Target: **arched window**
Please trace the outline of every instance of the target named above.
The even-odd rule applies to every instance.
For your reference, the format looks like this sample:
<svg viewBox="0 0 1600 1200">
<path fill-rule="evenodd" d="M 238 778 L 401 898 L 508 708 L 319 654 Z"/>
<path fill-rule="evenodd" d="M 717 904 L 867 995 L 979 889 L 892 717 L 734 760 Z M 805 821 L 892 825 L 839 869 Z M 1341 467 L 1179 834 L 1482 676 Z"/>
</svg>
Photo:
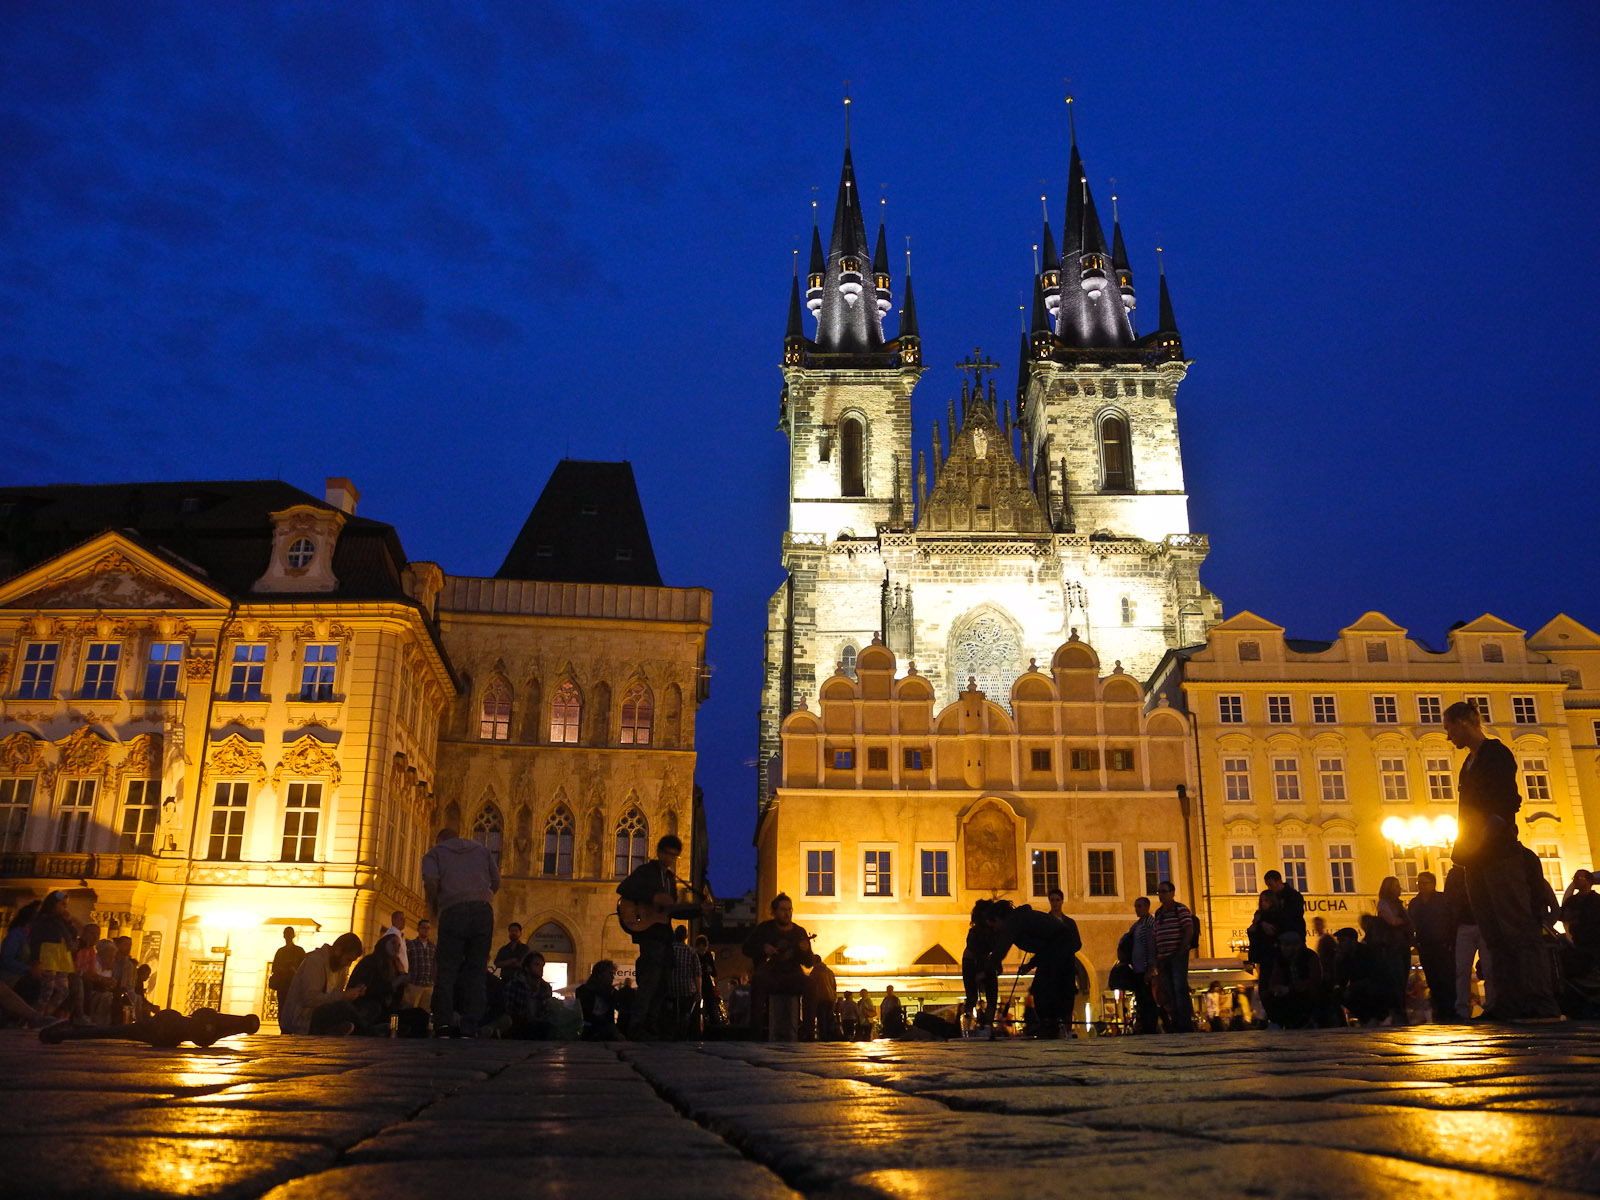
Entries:
<svg viewBox="0 0 1600 1200">
<path fill-rule="evenodd" d="M 840 665 L 843 673 L 853 679 L 856 677 L 856 670 L 858 654 L 857 648 L 852 644 L 847 643 L 840 652 Z"/>
<path fill-rule="evenodd" d="M 623 879 L 647 860 L 648 826 L 643 814 L 636 808 L 631 808 L 619 819 L 616 829 L 615 876 Z"/>
<path fill-rule="evenodd" d="M 574 820 L 570 810 L 561 805 L 552 813 L 545 825 L 542 874 L 551 877 L 571 877 L 573 872 Z"/>
<path fill-rule="evenodd" d="M 502 844 L 503 822 L 502 816 L 497 806 L 491 803 L 484 806 L 477 815 L 473 823 L 470 836 L 488 849 L 498 865 L 500 861 Z"/>
<path fill-rule="evenodd" d="M 950 652 L 951 682 L 953 693 L 960 695 L 970 676 L 991 701 L 1003 705 L 1008 702 L 1011 686 L 1022 667 L 1021 645 L 1015 630 L 992 612 L 983 612 L 975 619 L 958 627 L 952 639 Z"/>
<path fill-rule="evenodd" d="M 1130 490 L 1132 486 L 1130 451 L 1128 441 L 1128 428 L 1125 420 L 1119 415 L 1107 414 L 1100 422 L 1100 434 L 1102 477 L 1102 490 L 1111 491 Z"/>
<path fill-rule="evenodd" d="M 641 681 L 636 681 L 627 688 L 622 703 L 621 712 L 620 743 L 624 745 L 649 745 L 651 741 L 653 714 L 653 697 L 649 688 Z"/>
<path fill-rule="evenodd" d="M 496 677 L 489 682 L 483 693 L 480 718 L 480 739 L 485 740 L 508 740 L 512 709 L 512 698 L 509 686 L 503 679 Z"/>
<path fill-rule="evenodd" d="M 1127 625 L 1133 624 L 1136 618 L 1136 602 L 1128 596 L 1122 596 L 1120 602 L 1122 624 Z"/>
<path fill-rule="evenodd" d="M 570 679 L 562 683 L 553 696 L 551 707 L 550 740 L 553 744 L 577 744 L 582 705 L 580 695 L 576 686 Z"/>
<path fill-rule="evenodd" d="M 841 495 L 847 497 L 866 496 L 864 472 L 864 437 L 862 423 L 856 418 L 847 418 L 840 425 L 840 451 Z"/>
</svg>

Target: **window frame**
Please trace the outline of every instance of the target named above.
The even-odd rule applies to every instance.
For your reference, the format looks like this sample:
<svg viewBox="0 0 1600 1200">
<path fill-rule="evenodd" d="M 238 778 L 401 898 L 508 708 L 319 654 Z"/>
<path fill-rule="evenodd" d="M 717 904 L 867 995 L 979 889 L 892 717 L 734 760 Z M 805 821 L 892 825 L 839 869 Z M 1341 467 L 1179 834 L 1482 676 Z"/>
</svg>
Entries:
<svg viewBox="0 0 1600 1200">
<path fill-rule="evenodd" d="M 1372 723 L 1376 725 L 1390 725 L 1399 724 L 1398 705 L 1398 698 L 1396 694 L 1390 693 L 1372 694 Z"/>
<path fill-rule="evenodd" d="M 625 690 L 619 709 L 619 745 L 650 746 L 652 742 L 654 713 L 655 709 L 653 691 L 643 680 L 635 679 Z"/>
<path fill-rule="evenodd" d="M 897 846 L 893 843 L 864 843 L 859 846 L 858 860 L 861 865 L 860 894 L 863 899 L 883 900 L 893 900 L 897 894 L 897 882 L 895 878 L 895 862 Z M 885 875 L 889 891 L 882 890 Z M 869 891 L 869 879 L 877 890 Z M 884 856 L 887 856 L 887 870 L 884 865 Z M 868 855 L 873 856 L 872 863 L 868 862 Z"/>
<path fill-rule="evenodd" d="M 1245 723 L 1244 710 L 1244 699 L 1242 693 L 1223 693 L 1217 695 L 1218 709 L 1218 723 L 1224 725 L 1231 724 L 1236 725 Z"/>
<path fill-rule="evenodd" d="M 1548 802 L 1552 800 L 1551 774 L 1549 766 L 1549 755 L 1519 757 L 1518 766 L 1524 802 Z"/>
<path fill-rule="evenodd" d="M 1455 802 L 1457 798 L 1456 793 L 1456 775 L 1452 759 L 1447 756 L 1443 757 L 1433 756 L 1424 759 L 1424 770 L 1428 787 L 1428 798 L 1430 802 Z"/>
<path fill-rule="evenodd" d="M 611 839 L 613 844 L 612 865 L 614 879 L 624 879 L 649 860 L 651 849 L 649 845 L 649 821 L 638 804 L 630 804 L 613 824 Z M 622 840 L 625 822 L 635 826 L 626 831 L 628 836 L 627 865 L 623 870 Z M 634 842 L 639 842 L 639 852 L 634 851 Z M 637 823 L 629 822 L 633 817 L 637 818 Z"/>
<path fill-rule="evenodd" d="M 157 641 L 149 642 L 145 657 L 146 666 L 143 699 L 156 702 L 181 699 L 182 666 L 186 656 L 184 643 L 180 641 Z M 177 651 L 169 656 L 168 651 Z"/>
<path fill-rule="evenodd" d="M 156 851 L 156 839 L 159 829 L 161 805 L 161 780 L 157 778 L 133 778 L 126 780 L 123 792 L 118 830 L 120 853 L 153 855 Z M 140 803 L 134 803 L 135 788 L 140 792 Z M 130 817 L 135 828 L 130 829 Z"/>
<path fill-rule="evenodd" d="M 1386 804 L 1411 803 L 1408 764 L 1405 756 L 1384 756 L 1381 751 L 1376 763 L 1381 801 Z"/>
<path fill-rule="evenodd" d="M 81 665 L 80 682 L 77 698 L 81 700 L 114 700 L 118 698 L 117 687 L 121 666 L 122 642 L 92 640 L 85 643 Z M 91 683 L 91 672 L 94 677 Z"/>
<path fill-rule="evenodd" d="M 915 847 L 917 863 L 917 899 L 953 899 L 955 895 L 954 872 L 955 845 L 951 843 L 918 843 Z M 944 890 L 931 892 L 927 887 L 929 868 L 929 857 L 943 855 Z"/>
<path fill-rule="evenodd" d="M 261 703 L 268 699 L 265 689 L 265 668 L 267 660 L 268 643 L 264 641 L 236 641 L 231 648 L 229 682 L 223 698 L 230 703 Z"/>
<path fill-rule="evenodd" d="M 1082 858 L 1085 898 L 1091 900 L 1119 900 L 1123 898 L 1123 874 L 1121 862 L 1121 843 L 1089 842 L 1082 845 Z M 1105 869 L 1103 857 L 1100 866 L 1096 866 L 1096 857 L 1110 854 L 1111 890 L 1105 890 L 1104 873 Z"/>
<path fill-rule="evenodd" d="M 24 644 L 19 660 L 20 671 L 18 677 L 17 699 L 54 700 L 56 678 L 61 662 L 61 643 L 57 641 L 30 641 Z"/>
<path fill-rule="evenodd" d="M 1301 764 L 1298 755 L 1274 755 L 1271 760 L 1274 802 L 1280 804 L 1303 804 L 1304 798 L 1301 776 Z M 1286 782 L 1293 794 L 1286 796 Z"/>
<path fill-rule="evenodd" d="M 1260 890 L 1260 862 L 1255 841 L 1233 840 L 1228 843 L 1228 861 L 1230 872 L 1231 894 L 1238 896 L 1257 896 Z"/>
<path fill-rule="evenodd" d="M 279 861 L 285 863 L 316 863 L 318 852 L 322 827 L 324 784 L 316 780 L 290 780 L 285 787 L 282 802 L 283 819 Z M 294 844 L 294 856 L 290 855 L 291 840 Z M 314 803 L 307 803 L 307 797 L 314 797 Z M 295 803 L 298 788 L 299 804 Z M 311 829 L 307 833 L 308 818 Z"/>
<path fill-rule="evenodd" d="M 571 808 L 562 802 L 550 811 L 543 826 L 540 859 L 540 878 L 570 879 L 574 877 L 576 864 L 576 820 Z M 562 871 L 563 855 L 566 869 Z"/>
<path fill-rule="evenodd" d="M 1249 755 L 1244 756 L 1225 756 L 1220 759 L 1220 769 L 1224 803 L 1241 805 L 1254 803 L 1250 777 L 1251 773 Z"/>
<path fill-rule="evenodd" d="M 800 875 L 803 893 L 809 899 L 838 900 L 840 895 L 840 860 L 841 844 L 837 842 L 801 842 L 799 847 L 800 855 Z M 814 853 L 818 858 L 818 876 L 819 886 L 824 876 L 828 882 L 830 891 L 812 890 L 811 857 Z M 822 860 L 826 857 L 825 870 Z"/>
<path fill-rule="evenodd" d="M 917 747 L 902 747 L 902 770 L 922 772 L 926 770 L 924 759 L 927 752 L 925 748 Z"/>
<path fill-rule="evenodd" d="M 339 642 L 308 642 L 301 647 L 301 672 L 300 685 L 295 697 L 297 701 L 307 703 L 328 703 L 335 700 L 339 651 Z"/>
<path fill-rule="evenodd" d="M 1443 706 L 1441 696 L 1434 694 L 1424 694 L 1416 696 L 1417 712 L 1417 724 L 1422 725 L 1441 725 Z"/>
<path fill-rule="evenodd" d="M 550 745 L 575 745 L 579 743 L 584 702 L 582 693 L 574 680 L 568 678 L 561 681 L 552 694 L 550 702 L 548 729 Z"/>
<path fill-rule="evenodd" d="M 53 851 L 60 854 L 90 854 L 90 836 L 94 828 L 94 818 L 101 796 L 100 779 L 96 777 L 72 777 L 60 781 L 56 805 L 56 824 Z M 86 790 L 88 797 L 87 804 L 79 802 Z"/>
<path fill-rule="evenodd" d="M 243 854 L 245 837 L 247 833 L 250 802 L 250 784 L 248 780 L 223 779 L 214 781 L 208 807 L 206 854 L 203 861 L 212 862 L 245 862 Z M 222 803 L 225 788 L 227 793 L 227 802 Z M 227 853 L 231 841 L 234 854 Z"/>
<path fill-rule="evenodd" d="M 1303 895 L 1309 893 L 1309 863 L 1308 844 L 1303 841 L 1279 843 L 1279 862 L 1285 882 Z"/>
<path fill-rule="evenodd" d="M 1330 895 L 1344 896 L 1356 894 L 1355 851 L 1353 842 L 1339 841 L 1325 843 L 1329 867 Z"/>
<path fill-rule="evenodd" d="M 1317 754 L 1318 797 L 1322 803 L 1345 804 L 1349 803 L 1350 790 L 1348 784 L 1347 760 L 1344 755 L 1328 756 Z M 1336 784 L 1338 796 L 1329 796 L 1330 782 Z"/>
<path fill-rule="evenodd" d="M 1158 888 L 1152 885 L 1151 865 L 1148 856 L 1165 854 L 1167 858 L 1166 867 L 1166 882 L 1176 882 L 1175 865 L 1177 857 L 1177 848 L 1175 843 L 1139 843 L 1138 848 L 1140 869 L 1145 889 L 1141 894 L 1147 896 L 1156 896 Z M 1159 862 L 1154 868 L 1156 875 L 1156 884 L 1160 882 L 1160 867 Z"/>
<path fill-rule="evenodd" d="M 38 776 L 8 776 L 0 780 L 0 853 L 19 853 L 23 851 L 39 788 Z M 18 793 L 24 791 L 25 784 L 26 793 L 23 799 L 17 799 Z"/>
<path fill-rule="evenodd" d="M 1538 713 L 1537 696 L 1529 694 L 1518 694 L 1511 697 L 1513 724 L 1526 726 L 1540 724 Z"/>
<path fill-rule="evenodd" d="M 1339 724 L 1338 715 L 1338 698 L 1336 693 L 1324 693 L 1311 696 L 1311 723 L 1321 725 L 1335 725 Z"/>
<path fill-rule="evenodd" d="M 1030 843 L 1025 846 L 1028 862 L 1030 896 L 1038 898 L 1047 898 L 1053 873 L 1055 887 L 1061 889 L 1065 896 L 1065 887 L 1061 865 L 1065 856 L 1065 845 L 1060 843 Z M 1035 855 L 1050 856 L 1042 867 L 1044 887 L 1039 888 L 1041 865 L 1035 862 Z"/>
<path fill-rule="evenodd" d="M 1293 724 L 1293 694 L 1273 693 L 1266 696 L 1267 723 L 1279 725 Z"/>
</svg>

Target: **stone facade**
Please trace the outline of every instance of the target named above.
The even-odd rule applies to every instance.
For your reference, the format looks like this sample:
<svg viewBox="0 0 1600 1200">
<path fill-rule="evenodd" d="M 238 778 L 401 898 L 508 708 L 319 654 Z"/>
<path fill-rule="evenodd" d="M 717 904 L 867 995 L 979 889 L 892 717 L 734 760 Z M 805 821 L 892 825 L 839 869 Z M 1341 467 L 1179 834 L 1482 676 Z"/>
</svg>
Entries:
<svg viewBox="0 0 1600 1200">
<path fill-rule="evenodd" d="M 1374 910 L 1379 883 L 1393 873 L 1409 888 L 1416 870 L 1431 869 L 1442 879 L 1449 866 L 1449 829 L 1437 823 L 1456 814 L 1456 781 L 1462 756 L 1445 738 L 1439 715 L 1453 702 L 1474 699 L 1487 714 L 1487 732 L 1507 743 L 1521 764 L 1520 836 L 1544 858 L 1546 875 L 1559 895 L 1574 867 L 1592 863 L 1592 827 L 1584 823 L 1580 755 L 1593 769 L 1593 747 L 1576 756 L 1568 699 L 1575 695 L 1554 656 L 1530 645 L 1522 631 L 1488 614 L 1450 631 L 1445 651 L 1432 652 L 1383 615 L 1369 612 L 1330 642 L 1286 641 L 1283 628 L 1246 611 L 1212 628 L 1204 648 L 1174 652 L 1151 682 L 1151 701 L 1188 711 L 1198 733 L 1198 808 L 1203 824 L 1200 911 L 1212 939 L 1206 952 L 1222 955 L 1243 944 L 1266 869 L 1277 868 L 1306 895 L 1309 915 L 1323 914 L 1336 929 Z M 1402 840 L 1392 840 L 1384 826 L 1396 818 L 1404 822 Z M 1565 628 L 1561 619 L 1546 628 L 1553 642 Z M 1578 735 L 1593 740 L 1593 727 L 1583 727 Z"/>
</svg>

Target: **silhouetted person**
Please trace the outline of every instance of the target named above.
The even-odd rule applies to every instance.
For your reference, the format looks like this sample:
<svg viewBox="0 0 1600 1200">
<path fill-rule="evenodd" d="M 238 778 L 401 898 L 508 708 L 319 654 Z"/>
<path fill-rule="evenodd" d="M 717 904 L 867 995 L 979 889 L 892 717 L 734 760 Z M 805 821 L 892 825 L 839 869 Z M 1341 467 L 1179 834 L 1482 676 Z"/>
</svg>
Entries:
<svg viewBox="0 0 1600 1200">
<path fill-rule="evenodd" d="M 1432 1018 L 1435 1023 L 1452 1023 L 1456 1020 L 1455 971 L 1456 924 L 1450 903 L 1438 889 L 1436 876 L 1430 871 L 1422 871 L 1417 876 L 1418 891 L 1406 907 L 1415 934 L 1417 951 L 1428 988 Z"/>
<path fill-rule="evenodd" d="M 453 829 L 441 829 L 434 845 L 424 856 L 421 871 L 426 898 L 438 921 L 433 1016 L 435 1034 L 443 1036 L 459 1032 L 474 1036 L 484 1013 L 487 969 L 494 928 L 492 900 L 500 885 L 499 867 L 489 849 L 476 840 L 458 837 Z"/>
<path fill-rule="evenodd" d="M 277 950 L 272 961 L 269 979 L 269 985 L 276 995 L 281 1019 L 284 997 L 307 953 L 305 949 L 296 943 L 296 934 L 293 926 L 285 926 L 283 933 L 284 945 Z"/>
</svg>

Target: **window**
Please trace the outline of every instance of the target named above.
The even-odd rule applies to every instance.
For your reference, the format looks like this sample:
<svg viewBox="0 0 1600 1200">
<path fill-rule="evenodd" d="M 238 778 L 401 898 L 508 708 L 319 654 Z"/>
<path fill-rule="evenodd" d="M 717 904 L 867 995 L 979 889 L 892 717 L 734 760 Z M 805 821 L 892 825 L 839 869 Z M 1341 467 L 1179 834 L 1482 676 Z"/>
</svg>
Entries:
<svg viewBox="0 0 1600 1200">
<path fill-rule="evenodd" d="M 1116 849 L 1096 849 L 1092 848 L 1087 850 L 1087 894 L 1091 897 L 1114 897 L 1118 894 L 1116 853 Z"/>
<path fill-rule="evenodd" d="M 924 769 L 923 751 L 919 749 L 903 749 L 903 769 L 920 771 Z"/>
<path fill-rule="evenodd" d="M 1247 803 L 1251 800 L 1249 776 L 1249 764 L 1247 758 L 1225 758 L 1222 763 L 1225 798 L 1228 803 Z"/>
<path fill-rule="evenodd" d="M 868 770 L 883 771 L 888 769 L 888 747 L 869 747 L 867 751 L 867 766 Z"/>
<path fill-rule="evenodd" d="M 836 892 L 835 861 L 835 851 L 831 849 L 807 849 L 806 854 L 806 895 L 811 896 L 834 896 Z"/>
<path fill-rule="evenodd" d="M 1444 719 L 1444 708 L 1438 696 L 1417 696 L 1417 725 L 1439 725 Z"/>
<path fill-rule="evenodd" d="M 852 679 L 856 678 L 856 671 L 858 655 L 857 648 L 850 644 L 845 644 L 840 653 L 839 666 L 843 673 Z"/>
<path fill-rule="evenodd" d="M 1398 879 L 1403 893 L 1414 893 L 1417 889 L 1416 879 L 1420 869 L 1415 853 L 1397 852 L 1391 858 L 1391 873 Z"/>
<path fill-rule="evenodd" d="M 116 694 L 116 679 L 121 647 L 119 643 L 90 643 L 87 648 L 80 698 L 85 699 L 114 699 Z"/>
<path fill-rule="evenodd" d="M 1101 460 L 1102 468 L 1102 490 L 1110 491 L 1127 490 L 1131 489 L 1131 475 L 1127 425 L 1122 417 L 1108 414 L 1100 423 Z"/>
<path fill-rule="evenodd" d="M 1496 642 L 1484 642 L 1481 649 L 1483 663 L 1504 663 L 1504 651 L 1502 645 Z"/>
<path fill-rule="evenodd" d="M 1274 792 L 1276 801 L 1280 803 L 1298 803 L 1301 798 L 1299 763 L 1295 757 L 1275 757 L 1273 761 Z"/>
<path fill-rule="evenodd" d="M 287 788 L 281 854 L 281 861 L 305 863 L 316 861 L 317 840 L 321 810 L 322 784 L 317 782 L 291 782 Z"/>
<path fill-rule="evenodd" d="M 135 779 L 129 781 L 126 791 L 120 837 L 120 848 L 122 853 L 152 854 L 159 817 L 160 781 L 153 779 Z"/>
<path fill-rule="evenodd" d="M 1098 755 L 1096 751 L 1088 749 L 1073 749 L 1070 753 L 1070 763 L 1072 771 L 1089 771 L 1098 769 Z"/>
<path fill-rule="evenodd" d="M 1513 718 L 1515 724 L 1538 724 L 1536 698 L 1530 695 L 1512 696 Z"/>
<path fill-rule="evenodd" d="M 1434 757 L 1425 760 L 1425 769 L 1429 792 L 1429 799 L 1433 801 L 1451 801 L 1455 799 L 1453 765 L 1451 759 Z"/>
<path fill-rule="evenodd" d="M 232 665 L 227 700 L 238 702 L 252 702 L 262 700 L 262 689 L 267 647 L 265 643 L 243 643 L 233 646 Z"/>
<path fill-rule="evenodd" d="M 926 897 L 950 896 L 949 877 L 949 851 L 945 849 L 923 849 L 920 853 L 921 894 Z"/>
<path fill-rule="evenodd" d="M 1047 896 L 1050 891 L 1060 889 L 1059 851 L 1054 849 L 1034 849 L 1031 854 L 1032 896 Z"/>
<path fill-rule="evenodd" d="M 1123 596 L 1120 601 L 1121 621 L 1123 625 L 1133 625 L 1136 615 L 1136 604 L 1129 596 Z"/>
<path fill-rule="evenodd" d="M 543 876 L 569 878 L 573 873 L 573 862 L 575 823 L 572 814 L 568 808 L 561 806 L 554 811 L 546 822 L 541 870 Z"/>
<path fill-rule="evenodd" d="M 1268 723 L 1285 724 L 1292 723 L 1292 698 L 1288 695 L 1268 695 L 1267 702 Z"/>
<path fill-rule="evenodd" d="M 1563 878 L 1559 844 L 1552 842 L 1543 841 L 1535 843 L 1534 849 L 1539 859 L 1544 877 L 1559 898 L 1562 894 L 1567 882 Z"/>
<path fill-rule="evenodd" d="M 1325 802 L 1343 802 L 1347 800 L 1343 759 L 1336 757 L 1324 757 L 1318 759 L 1318 771 L 1321 799 Z"/>
<path fill-rule="evenodd" d="M 177 698 L 180 671 L 183 655 L 183 644 L 175 642 L 154 642 L 149 647 L 145 680 L 144 696 L 145 700 L 168 700 Z"/>
<path fill-rule="evenodd" d="M 624 878 L 644 863 L 647 858 L 648 827 L 644 817 L 637 808 L 631 808 L 619 819 L 615 834 L 615 857 L 614 870 L 617 878 Z"/>
<path fill-rule="evenodd" d="M 338 648 L 336 644 L 307 644 L 304 652 L 299 700 L 304 701 L 326 702 L 333 700 Z"/>
<path fill-rule="evenodd" d="M 1592 740 L 1596 745 L 1600 745 L 1600 720 L 1594 720 L 1592 723 Z"/>
<path fill-rule="evenodd" d="M 488 849 L 497 864 L 500 860 L 503 841 L 503 817 L 497 806 L 491 803 L 484 806 L 475 817 L 469 836 L 483 845 Z"/>
<path fill-rule="evenodd" d="M 1379 641 L 1367 641 L 1366 646 L 1366 660 L 1373 663 L 1389 661 L 1389 649 L 1386 643 Z"/>
<path fill-rule="evenodd" d="M 1397 698 L 1392 695 L 1374 695 L 1372 699 L 1373 709 L 1373 719 L 1375 723 L 1386 724 L 1398 723 Z"/>
<path fill-rule="evenodd" d="M 643 682 L 635 681 L 628 688 L 624 695 L 621 708 L 620 745 L 649 745 L 651 741 L 653 714 L 653 694 Z"/>
<path fill-rule="evenodd" d="M 16 852 L 22 849 L 26 826 L 34 795 L 35 780 L 31 778 L 0 779 L 0 852 Z"/>
<path fill-rule="evenodd" d="M 215 861 L 240 861 L 242 853 L 242 843 L 247 813 L 249 785 L 245 781 L 219 782 L 214 790 L 207 854 L 207 859 Z"/>
<path fill-rule="evenodd" d="M 1350 844 L 1329 844 L 1328 849 L 1330 868 L 1331 893 L 1338 895 L 1349 895 L 1355 892 L 1353 848 Z"/>
<path fill-rule="evenodd" d="M 577 744 L 581 714 L 581 700 L 577 687 L 571 680 L 566 680 L 557 689 L 551 702 L 550 741 L 554 744 Z"/>
<path fill-rule="evenodd" d="M 87 849 L 88 841 L 97 789 L 97 781 L 92 779 L 76 779 L 65 782 L 59 811 L 55 851 L 79 854 Z"/>
<path fill-rule="evenodd" d="M 1308 875 L 1305 845 L 1297 843 L 1282 845 L 1282 871 L 1286 884 L 1303 894 L 1308 891 Z"/>
<path fill-rule="evenodd" d="M 1378 764 L 1383 800 L 1387 802 L 1403 802 L 1409 800 L 1409 792 L 1406 774 L 1406 766 L 1404 758 L 1381 758 Z"/>
<path fill-rule="evenodd" d="M 315 557 L 315 545 L 309 538 L 299 538 L 292 542 L 287 552 L 287 564 L 290 569 L 300 570 L 309 566 Z"/>
<path fill-rule="evenodd" d="M 512 696 L 508 683 L 496 676 L 486 686 L 482 697 L 480 715 L 480 740 L 508 740 L 512 713 Z"/>
<path fill-rule="evenodd" d="M 836 749 L 831 752 L 831 760 L 833 769 L 840 770 L 853 769 L 854 763 L 854 752 L 850 749 Z"/>
<path fill-rule="evenodd" d="M 1172 882 L 1171 861 L 1172 851 L 1168 849 L 1144 849 L 1143 854 L 1144 876 L 1144 895 L 1155 895 L 1161 882 Z"/>
<path fill-rule="evenodd" d="M 1547 801 L 1551 799 L 1550 780 L 1546 758 L 1525 758 L 1522 763 L 1525 800 L 1530 801 Z"/>
<path fill-rule="evenodd" d="M 1035 771 L 1051 771 L 1051 751 L 1047 748 L 1034 748 L 1030 752 L 1031 769 Z"/>
<path fill-rule="evenodd" d="M 1312 722 L 1319 724 L 1336 724 L 1338 720 L 1337 713 L 1336 696 L 1329 694 L 1312 696 Z"/>
<path fill-rule="evenodd" d="M 23 699 L 47 699 L 51 697 L 59 654 L 59 643 L 31 643 L 25 648 L 20 682 L 17 695 Z"/>
<path fill-rule="evenodd" d="M 1488 695 L 1470 695 L 1465 698 L 1466 702 L 1478 710 L 1481 722 L 1488 725 L 1492 721 L 1490 699 Z"/>
<path fill-rule="evenodd" d="M 1134 750 L 1123 748 L 1108 749 L 1109 767 L 1112 771 L 1126 772 L 1134 770 Z"/>
<path fill-rule="evenodd" d="M 618 562 L 632 562 L 633 552 L 631 548 L 617 548 L 614 553 L 614 560 Z"/>
<path fill-rule="evenodd" d="M 1244 723 L 1242 695 L 1219 695 L 1218 699 L 1219 711 L 1219 722 L 1225 724 L 1240 724 Z"/>
<path fill-rule="evenodd" d="M 1235 844 L 1231 847 L 1230 854 L 1233 878 L 1233 890 L 1237 895 L 1254 895 L 1258 890 L 1256 854 L 1254 845 Z"/>
<path fill-rule="evenodd" d="M 1238 643 L 1238 657 L 1241 662 L 1249 661 L 1254 662 L 1261 660 L 1261 649 L 1259 641 L 1251 640 L 1243 640 Z"/>
<path fill-rule="evenodd" d="M 861 422 L 853 418 L 847 418 L 840 425 L 840 477 L 841 495 L 845 497 L 865 497 L 863 429 Z"/>
<path fill-rule="evenodd" d="M 888 850 L 866 850 L 864 854 L 863 887 L 864 896 L 889 896 L 893 895 L 892 874 L 892 852 Z"/>
</svg>

